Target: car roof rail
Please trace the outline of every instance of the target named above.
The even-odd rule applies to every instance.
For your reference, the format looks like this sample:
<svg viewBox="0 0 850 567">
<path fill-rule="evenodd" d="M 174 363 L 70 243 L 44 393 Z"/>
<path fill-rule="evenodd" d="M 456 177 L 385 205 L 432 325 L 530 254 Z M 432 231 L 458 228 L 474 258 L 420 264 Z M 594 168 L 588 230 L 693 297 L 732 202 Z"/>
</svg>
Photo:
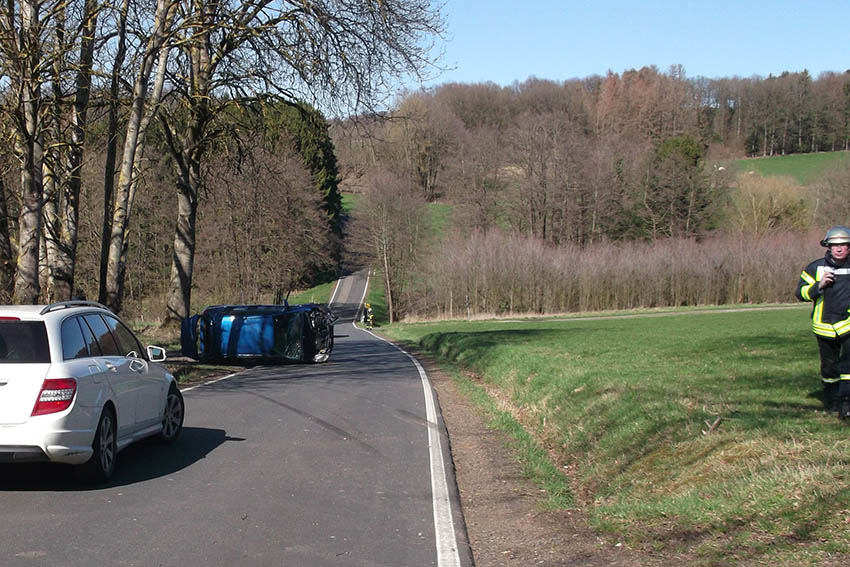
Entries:
<svg viewBox="0 0 850 567">
<path fill-rule="evenodd" d="M 70 301 L 65 301 L 53 303 L 46 306 L 40 311 L 40 315 L 43 315 L 49 312 L 66 308 L 87 306 L 96 307 L 110 311 L 112 311 L 104 305 L 98 302 L 85 300 L 68 300 Z"/>
</svg>

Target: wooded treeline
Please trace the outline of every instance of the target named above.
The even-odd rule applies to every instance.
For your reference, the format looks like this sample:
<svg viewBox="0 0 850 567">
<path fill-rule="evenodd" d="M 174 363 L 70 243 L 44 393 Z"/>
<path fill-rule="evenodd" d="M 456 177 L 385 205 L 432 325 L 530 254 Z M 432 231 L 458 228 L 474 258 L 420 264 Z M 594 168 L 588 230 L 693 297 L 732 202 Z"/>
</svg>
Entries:
<svg viewBox="0 0 850 567">
<path fill-rule="evenodd" d="M 8 0 L 0 8 L 0 132 L 7 141 L 0 190 L 0 300 L 21 303 L 61 300 L 84 294 L 120 311 L 126 296 L 157 297 L 163 305 L 159 317 L 173 323 L 188 314 L 197 271 L 211 283 L 204 291 L 255 301 L 288 292 L 310 275 L 332 264 L 338 252 L 340 202 L 334 158 L 324 119 L 313 107 L 346 113 L 369 110 L 386 99 L 393 79 L 426 73 L 433 63 L 430 43 L 442 32 L 442 15 L 425 0 L 344 0 L 314 1 L 246 0 Z"/>
<path fill-rule="evenodd" d="M 754 237 L 765 243 L 778 234 L 798 234 L 830 222 L 847 223 L 848 171 L 835 171 L 816 187 L 798 187 L 793 181 L 765 179 L 734 171 L 732 158 L 847 149 L 850 134 L 850 73 L 826 73 L 814 80 L 804 71 L 769 78 L 687 79 L 681 66 L 663 73 L 653 67 L 618 74 L 559 82 L 531 79 L 506 88 L 490 84 L 447 84 L 428 90 L 407 93 L 381 120 L 360 119 L 334 123 L 333 138 L 346 186 L 365 195 L 358 240 L 369 242 L 377 266 L 384 268 L 392 318 L 412 314 L 455 313 L 469 299 L 471 313 L 540 312 L 738 301 L 783 301 L 786 295 L 756 291 L 759 271 L 792 286 L 799 273 L 777 274 L 778 264 L 753 263 L 737 243 Z M 616 246 L 622 255 L 656 259 L 642 279 L 654 273 L 660 280 L 600 301 L 592 292 L 597 276 L 575 272 L 593 266 L 592 257 L 606 258 L 605 247 Z M 716 286 L 698 293 L 681 291 L 688 279 L 670 276 L 682 262 L 669 252 L 678 246 L 699 254 L 712 253 L 705 261 L 716 269 Z M 441 243 L 426 243 L 423 204 L 431 202 L 452 203 L 453 219 Z M 508 256 L 480 271 L 470 271 L 497 248 Z M 800 245 L 789 256 L 795 266 L 813 251 Z M 410 258 L 431 270 L 411 279 Z M 719 254 L 723 241 L 738 255 Z M 398 202 L 387 198 L 395 193 L 407 196 Z"/>
</svg>

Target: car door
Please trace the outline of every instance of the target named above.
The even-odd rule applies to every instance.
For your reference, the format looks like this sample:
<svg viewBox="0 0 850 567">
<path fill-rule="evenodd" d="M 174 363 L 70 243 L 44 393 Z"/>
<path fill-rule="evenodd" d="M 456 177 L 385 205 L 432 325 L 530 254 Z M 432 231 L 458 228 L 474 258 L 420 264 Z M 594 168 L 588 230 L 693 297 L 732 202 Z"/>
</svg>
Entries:
<svg viewBox="0 0 850 567">
<path fill-rule="evenodd" d="M 129 361 L 129 370 L 134 373 L 138 383 L 135 414 L 136 422 L 136 429 L 140 430 L 161 423 L 165 403 L 167 382 L 164 369 L 158 365 L 150 363 L 146 358 L 145 350 L 133 333 L 120 321 L 116 318 L 108 315 L 103 316 L 122 350 Z"/>
<path fill-rule="evenodd" d="M 96 342 L 100 354 L 96 358 L 105 369 L 105 376 L 115 395 L 117 419 L 118 437 L 123 438 L 133 433 L 136 428 L 136 404 L 141 381 L 137 373 L 130 370 L 130 359 L 124 356 L 110 329 L 99 313 L 92 313 L 81 316 Z"/>
<path fill-rule="evenodd" d="M 87 325 L 77 315 L 64 320 L 61 325 L 61 333 L 63 362 L 69 374 L 77 378 L 78 385 L 77 390 L 78 401 L 86 406 L 94 406 L 102 402 L 107 384 L 106 367 L 97 360 L 100 353 L 99 348 Z"/>
</svg>

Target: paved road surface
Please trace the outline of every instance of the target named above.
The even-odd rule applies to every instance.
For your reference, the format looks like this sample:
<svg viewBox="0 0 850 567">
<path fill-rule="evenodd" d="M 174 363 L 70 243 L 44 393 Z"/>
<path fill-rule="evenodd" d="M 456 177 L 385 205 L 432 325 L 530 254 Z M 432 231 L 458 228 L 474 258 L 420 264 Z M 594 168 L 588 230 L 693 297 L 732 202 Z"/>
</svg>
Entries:
<svg viewBox="0 0 850 567">
<path fill-rule="evenodd" d="M 107 486 L 85 487 L 72 480 L 67 468 L 31 465 L 0 468 L 0 566 L 58 565 L 175 566 L 469 566 L 472 561 L 457 505 L 442 425 L 434 415 L 430 390 L 414 362 L 397 348 L 350 324 L 363 296 L 365 279 L 354 275 L 341 281 L 331 306 L 343 316 L 336 329 L 336 346 L 328 364 L 254 367 L 222 380 L 184 392 L 188 415 L 183 434 L 175 445 L 163 447 L 147 442 L 121 452 L 117 475 Z"/>
</svg>

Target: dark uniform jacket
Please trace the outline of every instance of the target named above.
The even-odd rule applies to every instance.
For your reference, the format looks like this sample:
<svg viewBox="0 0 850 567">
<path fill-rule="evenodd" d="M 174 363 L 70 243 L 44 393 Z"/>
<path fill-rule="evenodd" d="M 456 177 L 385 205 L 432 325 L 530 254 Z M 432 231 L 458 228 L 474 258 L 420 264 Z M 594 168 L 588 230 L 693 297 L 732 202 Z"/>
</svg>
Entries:
<svg viewBox="0 0 850 567">
<path fill-rule="evenodd" d="M 802 271 L 796 292 L 797 298 L 802 301 L 810 301 L 814 302 L 812 313 L 812 330 L 817 335 L 825 337 L 837 337 L 850 332 L 850 259 L 841 264 L 836 263 L 828 251 L 824 258 L 813 261 Z M 818 290 L 818 283 L 827 270 L 833 271 L 835 275 L 834 283 L 822 290 Z"/>
</svg>

